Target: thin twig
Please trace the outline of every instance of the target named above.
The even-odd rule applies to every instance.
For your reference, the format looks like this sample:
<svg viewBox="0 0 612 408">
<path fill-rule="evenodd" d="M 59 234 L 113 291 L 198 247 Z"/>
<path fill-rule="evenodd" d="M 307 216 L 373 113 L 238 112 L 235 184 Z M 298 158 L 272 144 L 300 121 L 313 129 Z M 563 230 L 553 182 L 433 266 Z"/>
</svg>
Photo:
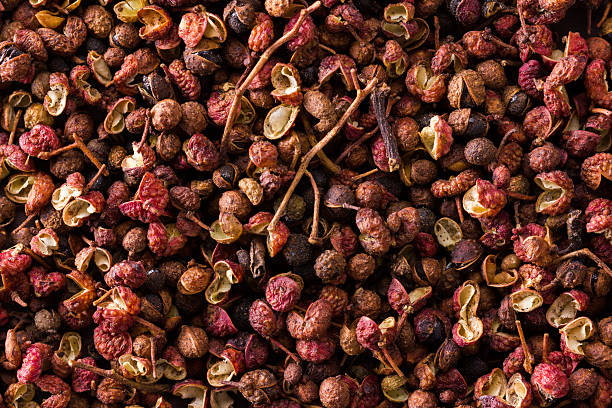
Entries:
<svg viewBox="0 0 612 408">
<path fill-rule="evenodd" d="M 84 194 L 86 194 L 93 186 L 106 169 L 108 165 L 104 164 L 99 168 L 97 172 L 94 176 L 88 183 L 85 187 L 83 193 Z"/>
<path fill-rule="evenodd" d="M 592 260 L 612 278 L 612 271 L 608 265 L 604 262 L 589 249 L 584 247 L 583 249 L 577 250 L 566 254 L 555 259 L 553 263 L 557 264 L 567 259 L 572 258 L 579 256 L 586 256 Z"/>
<path fill-rule="evenodd" d="M 191 212 L 187 212 L 185 216 L 185 217 L 199 226 L 205 230 L 210 231 L 210 227 L 209 226 L 205 224 Z"/>
<path fill-rule="evenodd" d="M 151 118 L 150 111 L 148 108 L 145 113 L 145 123 L 143 133 L 137 149 L 138 152 L 141 152 L 142 147 L 143 147 L 147 140 L 150 129 L 150 124 Z"/>
<path fill-rule="evenodd" d="M 356 148 L 368 140 L 378 132 L 379 129 L 377 125 L 373 130 L 363 134 L 359 139 L 354 142 L 346 149 L 341 153 L 335 161 L 336 164 L 339 164 L 345 158 Z"/>
<path fill-rule="evenodd" d="M 324 167 L 334 174 L 338 174 L 342 169 L 328 157 L 322 149 L 316 154 Z M 311 147 L 314 147 L 317 143 L 315 136 L 309 121 L 305 114 L 301 114 L 302 121 L 304 128 L 306 134 Z"/>
<path fill-rule="evenodd" d="M 30 214 L 30 215 L 26 217 L 26 219 L 12 232 L 17 232 L 24 228 L 29 223 L 38 215 L 36 214 Z"/>
<path fill-rule="evenodd" d="M 268 226 L 268 230 L 274 230 L 281 216 L 284 212 L 291 196 L 304 174 L 311 161 L 337 134 L 361 103 L 373 90 L 378 82 L 378 78 L 375 77 L 370 80 L 365 88 L 357 90 L 357 95 L 351 104 L 340 119 L 332 129 L 314 146 L 305 154 L 299 167 L 273 218 Z"/>
<path fill-rule="evenodd" d="M 600 28 L 604 23 L 607 18 L 609 13 L 612 6 L 612 2 L 608 2 L 605 9 L 601 19 L 597 24 L 597 28 Z"/>
<path fill-rule="evenodd" d="M 11 130 L 8 142 L 8 145 L 12 145 L 16 135 L 17 126 L 22 114 L 22 110 L 20 108 L 17 112 L 14 120 L 11 127 Z"/>
<path fill-rule="evenodd" d="M 351 178 L 352 181 L 357 181 L 367 177 L 378 172 L 380 170 L 377 168 L 370 170 L 361 174 L 356 175 Z"/>
<path fill-rule="evenodd" d="M 100 376 L 112 379 L 122 384 L 136 389 L 143 392 L 153 393 L 169 391 L 172 386 L 165 384 L 146 384 L 133 381 L 126 378 L 118 374 L 112 370 L 107 370 L 93 366 L 74 360 L 70 360 L 69 365 L 74 368 L 78 368 L 90 371 Z"/>
<path fill-rule="evenodd" d="M 457 209 L 460 222 L 462 225 L 464 222 L 464 217 L 462 204 L 460 199 L 459 196 L 455 196 L 455 201 L 456 209 Z"/>
<path fill-rule="evenodd" d="M 70 144 L 50 152 L 42 152 L 38 157 L 43 160 L 47 160 L 58 155 L 76 148 L 80 149 L 87 158 L 99 169 L 101 169 L 103 165 L 100 162 L 87 147 L 76 133 L 72 134 L 74 142 Z M 110 174 L 107 168 L 103 170 L 103 175 L 109 176 Z"/>
<path fill-rule="evenodd" d="M 439 20 L 437 16 L 435 14 L 434 16 L 434 41 L 435 49 L 438 50 L 440 46 L 439 36 L 440 30 Z"/>
<path fill-rule="evenodd" d="M 309 171 L 304 171 L 309 178 L 314 192 L 314 207 L 313 212 L 311 232 L 308 239 L 309 243 L 316 245 L 320 245 L 322 242 L 321 238 L 318 237 L 319 211 L 320 205 L 320 192 L 317 184 L 313 176 Z"/>
<path fill-rule="evenodd" d="M 274 52 L 284 44 L 292 39 L 297 35 L 302 24 L 307 15 L 318 9 L 321 5 L 321 1 L 317 1 L 309 7 L 301 10 L 298 18 L 294 27 L 271 45 L 263 52 L 258 61 L 244 81 L 235 89 L 235 93 L 225 126 L 221 142 L 220 151 L 221 157 L 225 157 L 227 153 L 229 142 L 229 136 L 237 116 L 242 97 L 253 80 L 269 59 Z"/>
<path fill-rule="evenodd" d="M 325 51 L 333 55 L 335 55 L 337 54 L 336 51 L 331 48 L 326 46 L 323 44 L 319 43 L 318 47 Z"/>
<path fill-rule="evenodd" d="M 523 366 L 526 372 L 530 374 L 534 371 L 532 365 L 534 362 L 534 358 L 528 347 L 524 334 L 521 322 L 517 319 L 515 322 L 519 335 L 524 354 L 524 359 Z"/>
</svg>

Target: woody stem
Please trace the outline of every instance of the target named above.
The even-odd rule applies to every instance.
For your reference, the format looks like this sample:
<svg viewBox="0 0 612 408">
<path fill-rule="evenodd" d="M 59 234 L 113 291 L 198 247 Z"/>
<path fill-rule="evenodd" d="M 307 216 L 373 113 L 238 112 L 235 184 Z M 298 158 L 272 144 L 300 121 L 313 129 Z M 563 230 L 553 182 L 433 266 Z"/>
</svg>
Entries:
<svg viewBox="0 0 612 408">
<path fill-rule="evenodd" d="M 318 159 L 320 160 L 322 165 L 335 175 L 340 172 L 341 168 L 328 157 L 323 151 L 319 151 L 317 154 Z M 301 116 L 305 132 L 312 148 L 317 144 L 317 141 L 312 130 L 310 123 L 306 115 L 302 114 Z"/>
<path fill-rule="evenodd" d="M 600 28 L 603 24 L 607 18 L 612 7 L 612 2 L 608 2 L 605 9 L 601 19 L 600 20 L 597 24 L 597 28 Z"/>
<path fill-rule="evenodd" d="M 301 10 L 298 18 L 294 27 L 271 45 L 264 51 L 255 65 L 244 81 L 235 89 L 235 93 L 226 122 L 221 142 L 220 151 L 221 157 L 225 157 L 227 153 L 229 142 L 229 135 L 236 119 L 243 95 L 256 76 L 261 70 L 274 52 L 284 44 L 292 39 L 297 35 L 302 24 L 306 17 L 321 6 L 321 1 L 317 1 L 310 6 Z"/>
<path fill-rule="evenodd" d="M 346 149 L 341 153 L 335 161 L 336 164 L 340 163 L 343 159 L 347 157 L 353 150 L 362 144 L 373 136 L 378 132 L 378 125 L 374 129 L 362 135 L 359 139 L 354 142 Z"/>
<path fill-rule="evenodd" d="M 320 192 L 315 179 L 309 171 L 305 171 L 306 175 L 309 177 L 314 193 L 314 205 L 312 223 L 312 227 L 310 235 L 308 239 L 309 243 L 316 245 L 321 244 L 321 240 L 318 236 L 319 213 L 320 203 Z"/>
<path fill-rule="evenodd" d="M 20 108 L 17 112 L 11 127 L 11 130 L 8 142 L 8 145 L 12 145 L 16 135 L 17 126 L 22 114 L 22 110 Z"/>
<path fill-rule="evenodd" d="M 88 183 L 85 187 L 83 193 L 84 194 L 88 192 L 93 186 L 102 174 L 105 170 L 106 172 L 107 165 L 103 163 L 102 167 L 99 168 L 97 172 L 94 176 Z"/>
<path fill-rule="evenodd" d="M 154 324 L 138 316 L 133 316 L 135 322 L 141 325 L 146 327 L 152 332 L 163 334 L 165 333 L 165 331 Z"/>
<path fill-rule="evenodd" d="M 22 248 L 22 252 L 23 252 L 31 257 L 48 270 L 52 269 L 49 264 L 46 263 L 42 257 L 32 251 L 29 247 L 23 246 Z"/>
<path fill-rule="evenodd" d="M 586 256 L 592 260 L 612 278 L 612 271 L 608 265 L 604 262 L 589 249 L 588 248 L 584 248 L 579 250 L 574 251 L 559 257 L 555 259 L 555 263 L 559 263 L 567 259 L 579 256 Z"/>
<path fill-rule="evenodd" d="M 524 359 L 523 366 L 526 372 L 531 374 L 533 369 L 532 365 L 534 361 L 534 357 L 529 350 L 524 334 L 521 322 L 517 319 L 515 322 L 519 335 L 524 354 Z"/>
<path fill-rule="evenodd" d="M 542 350 L 542 361 L 544 362 L 548 362 L 548 351 L 549 335 L 550 334 L 546 333 L 543 335 Z"/>
<path fill-rule="evenodd" d="M 274 345 L 282 350 L 298 364 L 302 363 L 301 362 L 297 356 L 281 343 L 273 338 L 269 338 L 268 340 Z"/>
<path fill-rule="evenodd" d="M 390 172 L 392 172 L 399 169 L 401 160 L 398 149 L 396 138 L 393 136 L 386 112 L 387 103 L 386 101 L 390 88 L 386 85 L 378 87 L 371 93 L 371 101 L 380 131 L 385 147 L 386 154 Z"/>
<path fill-rule="evenodd" d="M 506 195 L 507 195 L 512 198 L 518 199 L 519 200 L 532 201 L 536 199 L 536 197 L 534 196 L 526 195 L 510 191 L 505 191 Z"/>
<path fill-rule="evenodd" d="M 400 377 L 404 377 L 404 375 L 400 368 L 399 368 L 394 360 L 390 355 L 386 347 L 382 347 L 381 349 L 383 354 L 384 355 L 391 366 L 398 376 L 399 375 Z"/>
<path fill-rule="evenodd" d="M 15 232 L 19 231 L 22 229 L 29 223 L 38 215 L 36 214 L 30 214 L 30 215 L 26 217 L 26 219 L 13 231 Z"/>
<path fill-rule="evenodd" d="M 94 373 L 103 377 L 112 379 L 122 384 L 143 392 L 153 393 L 169 391 L 171 387 L 165 384 L 145 384 L 129 380 L 113 371 L 114 370 L 106 370 L 77 361 L 69 361 L 69 365 L 74 368 L 78 368 L 93 372 Z"/>
<path fill-rule="evenodd" d="M 191 212 L 187 212 L 186 214 L 186 218 L 187 218 L 205 230 L 209 231 L 210 229 L 210 227 L 209 226 L 205 224 Z"/>
<path fill-rule="evenodd" d="M 305 154 L 292 182 L 284 196 L 273 218 L 268 227 L 269 230 L 274 230 L 281 216 L 284 212 L 291 196 L 296 188 L 308 167 L 311 161 L 337 134 L 364 99 L 372 92 L 378 81 L 376 77 L 369 81 L 366 87 L 357 91 L 356 97 L 340 119 L 332 129 L 314 146 Z"/>
<path fill-rule="evenodd" d="M 357 181 L 367 177 L 379 171 L 379 169 L 377 168 L 365 172 L 352 177 L 351 180 L 353 181 Z"/>
</svg>

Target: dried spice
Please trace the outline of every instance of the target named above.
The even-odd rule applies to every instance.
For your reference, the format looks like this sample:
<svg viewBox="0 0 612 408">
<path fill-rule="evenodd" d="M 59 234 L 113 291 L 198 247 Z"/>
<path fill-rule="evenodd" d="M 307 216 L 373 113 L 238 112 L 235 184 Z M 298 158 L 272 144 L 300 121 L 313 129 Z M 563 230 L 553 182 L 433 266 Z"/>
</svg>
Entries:
<svg viewBox="0 0 612 408">
<path fill-rule="evenodd" d="M 187 0 L 64 1 L 6 1 L 0 3 L 0 129 L 0 302 L 2 401 L 8 407 L 168 407 L 182 404 L 194 408 L 245 406 L 280 408 L 307 406 L 327 408 L 605 406 L 611 405 L 612 329 L 606 301 L 612 287 L 612 152 L 612 93 L 609 89 L 612 22 L 609 5 L 597 0 L 431 1 L 244 0 L 195 2 Z M 582 25 L 574 15 L 582 8 L 589 13 Z"/>
</svg>

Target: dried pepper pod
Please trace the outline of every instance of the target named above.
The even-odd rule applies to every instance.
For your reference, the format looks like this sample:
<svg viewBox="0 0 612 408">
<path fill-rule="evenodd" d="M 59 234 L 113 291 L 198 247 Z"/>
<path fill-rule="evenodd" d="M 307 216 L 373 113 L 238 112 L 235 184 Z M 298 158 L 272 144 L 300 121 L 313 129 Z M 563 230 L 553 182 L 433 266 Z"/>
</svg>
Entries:
<svg viewBox="0 0 612 408">
<path fill-rule="evenodd" d="M 230 261 L 220 261 L 215 263 L 213 270 L 214 270 L 215 276 L 212 282 L 205 290 L 205 296 L 207 301 L 212 304 L 218 304 L 224 302 L 227 298 L 232 285 L 240 282 L 243 278 L 244 274 L 243 269 L 240 265 Z"/>
</svg>

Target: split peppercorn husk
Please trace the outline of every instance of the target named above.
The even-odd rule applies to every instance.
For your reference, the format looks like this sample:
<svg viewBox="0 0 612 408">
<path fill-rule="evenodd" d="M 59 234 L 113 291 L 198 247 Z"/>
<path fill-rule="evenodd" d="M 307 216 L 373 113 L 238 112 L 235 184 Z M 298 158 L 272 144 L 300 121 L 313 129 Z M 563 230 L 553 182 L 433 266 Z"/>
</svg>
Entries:
<svg viewBox="0 0 612 408">
<path fill-rule="evenodd" d="M 541 406 L 610 407 L 612 391 L 612 334 L 610 294 L 612 287 L 612 91 L 608 88 L 612 65 L 610 4 L 604 1 L 546 0 L 381 1 L 214 0 L 28 1 L 0 0 L 0 405 L 8 407 L 164 407 L 219 408 L 250 406 L 258 408 L 521 407 Z"/>
</svg>

